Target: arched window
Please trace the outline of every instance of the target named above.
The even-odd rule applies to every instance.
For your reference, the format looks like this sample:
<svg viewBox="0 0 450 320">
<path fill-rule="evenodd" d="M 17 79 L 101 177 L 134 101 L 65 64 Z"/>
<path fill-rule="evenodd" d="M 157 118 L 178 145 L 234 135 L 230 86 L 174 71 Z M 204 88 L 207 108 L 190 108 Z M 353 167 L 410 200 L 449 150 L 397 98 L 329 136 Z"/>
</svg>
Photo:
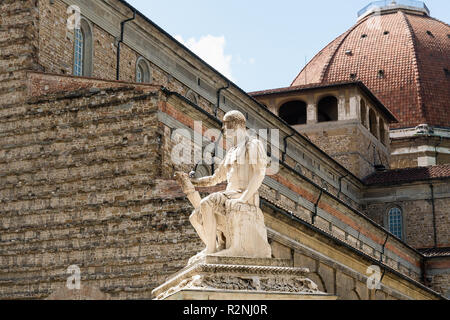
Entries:
<svg viewBox="0 0 450 320">
<path fill-rule="evenodd" d="M 137 70 L 136 78 L 136 82 L 141 83 L 143 82 L 144 71 L 142 67 L 143 66 L 138 65 Z"/>
<path fill-rule="evenodd" d="M 144 58 L 140 57 L 137 61 L 136 66 L 136 82 L 139 83 L 150 83 L 151 81 L 150 68 L 147 62 Z"/>
<path fill-rule="evenodd" d="M 83 71 L 84 45 L 84 37 L 83 33 L 81 29 L 75 29 L 75 37 L 74 58 L 74 69 L 73 74 L 76 76 L 81 76 L 83 75 Z"/>
<path fill-rule="evenodd" d="M 385 123 L 383 119 L 380 118 L 379 124 L 380 132 L 380 141 L 385 145 L 387 144 L 386 137 Z"/>
<path fill-rule="evenodd" d="M 365 100 L 361 99 L 361 122 L 367 129 L 367 108 Z"/>
<path fill-rule="evenodd" d="M 92 63 L 93 47 L 91 26 L 87 20 L 81 17 L 79 28 L 75 28 L 74 33 L 74 50 L 73 71 L 73 75 L 78 76 L 92 76 Z"/>
<path fill-rule="evenodd" d="M 378 137 L 378 129 L 377 118 L 375 113 L 372 108 L 371 110 L 370 108 L 369 115 L 369 120 L 370 132 L 376 137 Z"/>
<path fill-rule="evenodd" d="M 201 178 L 210 176 L 211 174 L 210 166 L 209 166 L 202 164 L 200 165 L 199 165 L 195 173 L 195 178 L 199 179 Z"/>
<path fill-rule="evenodd" d="M 290 125 L 302 125 L 307 123 L 307 104 L 302 101 L 292 101 L 284 104 L 280 107 L 279 112 L 279 116 Z"/>
<path fill-rule="evenodd" d="M 402 210 L 398 207 L 394 207 L 389 210 L 388 214 L 388 218 L 387 220 L 389 231 L 396 236 L 401 239 L 403 239 L 403 217 Z"/>
<path fill-rule="evenodd" d="M 318 122 L 338 121 L 338 99 L 332 96 L 328 96 L 326 97 L 321 99 L 318 104 Z"/>
</svg>

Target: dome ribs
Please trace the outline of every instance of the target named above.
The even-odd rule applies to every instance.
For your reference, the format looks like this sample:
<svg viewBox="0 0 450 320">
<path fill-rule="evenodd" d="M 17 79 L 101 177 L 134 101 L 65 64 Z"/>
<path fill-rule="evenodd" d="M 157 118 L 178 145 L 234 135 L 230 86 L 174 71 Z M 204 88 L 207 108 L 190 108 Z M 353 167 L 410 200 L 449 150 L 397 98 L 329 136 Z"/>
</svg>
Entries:
<svg viewBox="0 0 450 320">
<path fill-rule="evenodd" d="M 417 62 L 420 78 L 420 87 L 424 113 L 425 117 L 424 123 L 437 126 L 450 127 L 450 79 L 446 74 L 444 70 L 450 68 L 450 41 L 448 37 L 450 30 L 450 26 L 436 19 L 412 15 L 407 17 L 411 26 L 415 40 L 415 50 L 417 57 Z"/>
<path fill-rule="evenodd" d="M 372 14 L 360 20 L 349 30 L 337 38 L 317 54 L 298 75 L 292 84 L 294 86 L 315 83 L 330 83 L 355 80 L 362 81 L 390 110 L 399 120 L 399 124 L 391 124 L 391 129 L 413 128 L 421 124 L 442 127 L 450 127 L 450 54 L 450 25 L 425 15 L 399 9 L 378 15 Z"/>
<path fill-rule="evenodd" d="M 322 63 L 321 59 L 325 58 L 328 62 L 330 59 L 326 57 L 332 54 L 332 44 L 339 41 L 343 35 L 341 35 L 336 38 L 327 46 L 317 53 L 306 65 L 300 72 L 291 84 L 291 86 L 296 86 L 309 84 L 314 83 L 322 83 L 321 76 L 323 73 L 323 68 L 320 64 Z"/>
<path fill-rule="evenodd" d="M 408 39 L 410 42 L 413 58 L 412 62 L 415 70 L 415 77 L 417 93 L 417 106 L 421 113 L 421 122 L 425 123 L 426 117 L 424 103 L 422 97 L 422 93 L 421 80 L 416 49 L 416 38 L 410 22 L 407 17 L 406 14 L 401 11 L 399 11 L 407 27 L 408 32 Z"/>
<path fill-rule="evenodd" d="M 361 24 L 358 23 L 347 31 L 344 35 L 341 40 L 337 42 L 335 50 L 333 50 L 333 54 L 331 55 L 324 68 L 322 71 L 321 77 L 321 81 L 325 81 L 326 77 L 327 73 L 328 75 L 329 68 L 335 57 L 338 51 L 342 46 L 342 45 L 350 34 Z"/>
</svg>

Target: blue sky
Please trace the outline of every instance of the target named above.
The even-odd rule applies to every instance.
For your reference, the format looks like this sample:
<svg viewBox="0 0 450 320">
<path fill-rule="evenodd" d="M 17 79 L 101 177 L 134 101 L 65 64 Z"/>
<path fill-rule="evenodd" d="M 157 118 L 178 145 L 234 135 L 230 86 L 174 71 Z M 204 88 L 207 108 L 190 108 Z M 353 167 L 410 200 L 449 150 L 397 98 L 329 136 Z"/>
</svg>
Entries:
<svg viewBox="0 0 450 320">
<path fill-rule="evenodd" d="M 232 80 L 244 90 L 251 91 L 288 86 L 303 67 L 305 63 L 305 56 L 308 61 L 326 45 L 353 25 L 356 21 L 358 11 L 371 1 L 365 0 L 319 0 L 311 1 L 289 0 L 190 0 L 128 0 L 128 2 L 169 33 L 175 37 Z M 450 24 L 450 0 L 426 0 L 426 4 L 431 9 L 431 16 Z"/>
</svg>

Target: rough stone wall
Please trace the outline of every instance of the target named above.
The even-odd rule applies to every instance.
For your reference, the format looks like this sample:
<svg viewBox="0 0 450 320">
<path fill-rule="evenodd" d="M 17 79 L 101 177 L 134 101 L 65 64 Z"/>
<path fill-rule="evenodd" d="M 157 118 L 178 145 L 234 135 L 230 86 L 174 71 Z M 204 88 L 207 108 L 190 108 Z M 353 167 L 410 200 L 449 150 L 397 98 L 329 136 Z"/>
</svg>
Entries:
<svg viewBox="0 0 450 320">
<path fill-rule="evenodd" d="M 191 209 L 161 161 L 161 140 L 170 136 L 170 129 L 157 122 L 156 113 L 160 97 L 137 88 L 123 86 L 115 82 L 108 85 L 87 85 L 78 90 L 64 84 L 59 87 L 68 94 L 46 92 L 44 81 L 29 90 L 48 94 L 0 113 L 1 131 L 3 139 L 0 149 L 0 197 L 2 201 L 0 233 L 0 298 L 45 298 L 65 284 L 67 266 L 75 264 L 81 267 L 83 283 L 106 292 L 116 298 L 150 298 L 150 291 L 167 277 L 185 265 L 187 259 L 199 250 L 200 243 L 187 219 Z M 64 73 L 56 67 L 65 63 L 51 65 L 52 50 L 63 50 L 58 59 L 72 58 L 73 54 L 63 52 L 71 48 L 70 39 L 65 32 L 65 39 L 69 44 L 43 49 L 41 63 L 49 72 Z M 115 69 L 102 70 L 112 63 L 115 50 L 107 51 L 113 38 L 97 36 L 94 40 L 94 46 L 99 43 L 110 57 L 100 69 L 94 59 L 94 73 L 103 78 L 114 77 Z M 155 68 L 154 81 L 184 95 L 188 88 Z M 123 46 L 123 78 L 134 78 L 136 54 Z M 198 103 L 206 110 L 211 110 L 211 104 L 201 97 Z M 41 11 L 45 13 L 47 2 L 40 1 Z M 318 219 L 325 230 L 331 225 Z M 56 6 L 46 9 L 63 11 L 63 7 Z M 374 251 L 361 244 L 361 250 Z M 85 78 L 70 81 L 89 82 Z M 312 175 L 312 179 L 319 183 L 320 179 Z M 296 206 L 292 201 L 285 201 L 291 206 Z M 94 34 L 103 32 L 94 28 Z M 70 63 L 65 72 L 72 69 Z M 66 29 L 61 21 L 59 27 Z M 47 30 L 56 27 L 51 24 Z"/>
<path fill-rule="evenodd" d="M 418 136 L 420 137 L 400 139 L 402 138 L 393 139 L 391 146 L 392 153 L 391 162 L 393 169 L 402 168 L 410 168 L 419 166 L 440 165 L 450 163 L 450 155 L 442 151 L 450 149 L 450 139 L 437 136 Z"/>
<path fill-rule="evenodd" d="M 448 299 L 450 299 L 450 273 L 449 269 L 447 269 L 447 273 L 443 274 L 440 274 L 431 276 L 431 288 L 437 292 L 441 292 Z"/>
<path fill-rule="evenodd" d="M 409 154 L 405 155 L 400 155 L 398 156 L 394 155 L 392 156 L 391 165 L 391 169 L 395 169 L 410 168 L 418 167 L 418 159 L 417 154 Z"/>
<path fill-rule="evenodd" d="M 387 233 L 369 221 L 362 215 L 357 214 L 329 195 L 321 193 L 322 187 L 313 185 L 308 179 L 281 165 L 280 171 L 276 174 L 268 176 L 267 181 L 260 189 L 260 194 L 262 198 L 277 206 L 286 210 L 294 216 L 303 220 L 368 255 L 378 260 L 382 258 L 384 263 L 394 269 L 416 280 L 420 280 L 420 254 L 412 250 L 394 238 L 382 249 Z M 164 114 L 161 119 L 169 126 L 165 131 L 165 141 L 170 141 L 169 137 L 172 131 L 182 127 L 194 129 L 193 119 L 200 120 L 198 111 L 185 104 L 179 103 L 176 98 L 170 98 L 163 106 Z M 173 172 L 173 167 L 169 161 L 164 161 L 164 172 Z M 164 147 L 165 155 L 170 155 L 171 143 Z M 317 215 L 313 218 L 315 202 L 317 205 Z M 191 165 L 183 169 L 190 171 Z M 217 123 L 213 123 L 212 128 L 217 127 Z"/>
<path fill-rule="evenodd" d="M 388 228 L 385 223 L 387 214 L 389 209 L 394 206 L 399 206 L 403 211 L 404 216 L 405 242 L 416 248 L 430 248 L 434 246 L 434 234 L 431 195 L 429 200 L 415 200 L 399 201 L 384 203 L 368 204 L 366 211 L 367 215 L 379 224 Z M 449 228 L 450 222 L 448 213 L 448 209 L 450 205 L 450 199 L 435 199 L 435 205 L 437 240 L 439 247 L 448 247 L 450 244 L 450 232 Z"/>
<path fill-rule="evenodd" d="M 68 5 L 61 1 L 55 1 L 51 5 L 49 1 L 39 0 L 39 9 L 41 24 L 39 32 L 39 44 L 40 50 L 39 57 L 39 61 L 45 71 L 49 73 L 64 74 L 72 75 L 73 69 L 74 31 L 67 28 L 67 20 L 69 16 L 67 12 Z M 114 36 L 91 22 L 92 27 L 93 45 L 93 68 L 92 77 L 108 80 L 116 80 L 117 42 Z M 120 73 L 120 80 L 130 82 L 135 82 L 136 74 L 136 64 L 139 54 L 124 44 L 121 44 Z M 149 62 L 152 76 L 151 83 L 168 84 L 167 76 L 157 67 L 153 64 Z"/>
<path fill-rule="evenodd" d="M 39 35 L 39 62 L 44 72 L 71 75 L 73 71 L 74 45 L 73 43 L 74 31 L 67 28 L 67 21 L 68 17 L 66 5 L 60 1 L 55 1 L 52 5 L 49 1 L 39 0 L 38 3 L 40 20 Z"/>
<path fill-rule="evenodd" d="M 450 247 L 450 218 L 449 211 L 450 205 L 450 201 L 449 197 L 444 199 L 436 199 L 435 202 L 436 222 L 437 236 L 437 240 L 438 246 Z"/>
<path fill-rule="evenodd" d="M 86 286 L 100 289 L 114 298 L 150 298 L 151 290 L 184 265 L 189 257 L 198 251 L 198 239 L 188 220 L 190 209 L 175 182 L 161 179 L 161 159 L 159 155 L 161 129 L 157 121 L 158 91 L 148 92 L 130 87 L 114 87 L 99 89 L 92 88 L 38 97 L 24 105 L 1 111 L 0 178 L 1 219 L 0 224 L 0 298 L 45 298 L 63 287 L 67 278 L 66 270 L 71 265 L 78 265 L 81 269 L 82 283 Z"/>
<path fill-rule="evenodd" d="M 427 258 L 425 262 L 426 270 L 426 280 L 429 284 L 435 291 L 440 292 L 445 296 L 450 299 L 450 256 L 440 256 L 431 257 Z"/>
<path fill-rule="evenodd" d="M 372 143 L 362 131 L 363 129 L 357 124 L 345 127 L 337 128 L 329 127 L 322 130 L 316 131 L 305 129 L 307 136 L 315 144 L 327 153 L 334 159 L 359 178 L 364 178 L 374 172 L 374 164 L 378 164 L 382 163 L 385 167 L 389 168 L 389 159 L 385 152 L 381 150 Z"/>
<path fill-rule="evenodd" d="M 367 276 L 369 275 L 364 272 L 371 262 L 363 262 L 364 258 L 349 252 L 339 244 L 320 240 L 320 244 L 314 245 L 315 241 L 309 242 L 309 237 L 321 237 L 319 234 L 308 231 L 298 224 L 278 215 L 268 208 L 263 208 L 266 215 L 266 223 L 272 230 L 279 231 L 284 228 L 284 235 L 288 235 L 292 239 L 302 239 L 302 243 L 308 243 L 307 247 L 300 245 L 285 238 L 285 237 L 274 232 L 271 241 L 273 254 L 276 258 L 291 259 L 294 266 L 309 268 L 312 273 L 309 277 L 317 284 L 320 290 L 332 294 L 337 295 L 340 300 L 393 300 L 416 299 L 424 299 L 426 296 L 409 296 L 402 293 L 407 283 L 403 282 L 399 279 L 393 280 L 387 271 L 381 283 L 381 288 L 378 290 L 370 290 L 367 285 Z M 285 223 L 291 224 L 293 228 L 285 226 L 281 226 Z M 326 257 L 321 256 L 320 252 L 326 252 Z M 418 290 L 413 294 L 419 294 L 420 290 Z M 345 252 L 345 258 L 340 254 Z M 413 293 L 409 290 L 409 294 Z"/>
<path fill-rule="evenodd" d="M 109 88 L 105 81 L 68 77 L 55 78 L 45 85 L 45 79 L 51 79 L 51 75 L 32 73 L 29 78 L 36 84 L 30 86 L 32 92 L 39 92 L 50 86 L 48 93 L 34 98 L 26 104 L 0 112 L 2 143 L 0 147 L 0 198 L 2 202 L 0 228 L 0 297 L 9 299 L 20 298 L 46 298 L 64 290 L 68 266 L 77 265 L 81 268 L 82 284 L 92 292 L 99 290 L 115 299 L 150 298 L 151 290 L 185 265 L 188 259 L 201 249 L 201 243 L 187 219 L 192 209 L 172 178 L 173 168 L 168 160 L 173 143 L 170 139 L 171 128 L 161 124 L 158 114 L 162 112 L 173 115 L 191 125 L 199 112 L 185 104 L 185 112 L 172 106 L 169 110 L 167 100 L 156 87 L 134 86 L 113 82 Z M 330 208 L 332 202 L 324 196 L 318 207 L 340 217 L 345 208 Z M 357 225 L 364 226 L 360 231 L 381 241 L 380 230 L 363 230 L 368 226 L 361 218 Z M 305 181 L 297 185 L 308 199 L 317 200 L 310 193 L 315 189 Z M 337 228 L 329 231 L 330 224 L 318 217 L 316 226 L 340 238 Z M 361 251 L 379 258 L 371 248 L 355 239 L 355 247 L 360 246 Z M 399 246 L 391 244 L 387 249 L 409 256 L 410 252 Z M 284 172 L 277 179 L 284 183 L 297 178 Z M 266 188 L 260 192 L 276 202 L 276 194 Z M 291 200 L 279 198 L 287 207 L 295 207 Z M 397 269 L 398 262 L 385 260 L 388 265 Z M 352 296 L 343 289 L 337 293 L 347 298 Z M 341 231 L 343 241 L 351 239 Z M 176 169 L 190 170 L 190 165 Z M 65 93 L 54 92 L 56 88 L 62 89 Z M 311 218 L 308 210 L 304 221 Z M 348 283 L 340 279 L 335 283 Z M 408 270 L 398 270 L 409 275 Z"/>
<path fill-rule="evenodd" d="M 24 81 L 26 77 L 25 70 L 30 69 L 37 69 L 38 39 L 37 33 L 39 22 L 37 8 L 34 1 L 30 0 L 5 0 L 0 2 L 0 108 L 4 108 L 24 100 L 26 87 Z"/>
<path fill-rule="evenodd" d="M 65 23 L 67 19 L 67 5 L 60 0 L 56 0 L 53 5 L 46 1 L 41 0 L 40 5 L 42 25 L 45 26 L 41 32 L 41 53 L 39 57 L 41 63 L 44 69 L 48 72 L 59 74 L 66 73 L 72 74 L 73 52 L 73 32 L 67 29 Z M 114 80 L 116 75 L 116 39 L 109 33 L 96 25 L 95 22 L 91 22 L 93 29 L 93 44 L 94 48 L 93 69 L 93 78 Z M 152 83 L 156 85 L 164 86 L 185 96 L 192 90 L 152 63 L 148 61 L 151 69 Z M 139 54 L 122 43 L 121 56 L 120 79 L 124 81 L 134 82 L 135 78 L 136 64 Z M 360 208 L 356 199 L 350 199 L 337 189 L 328 185 L 328 190 L 356 208 Z M 214 107 L 212 103 L 200 95 L 196 94 L 197 100 L 197 104 L 206 111 L 211 113 Z M 303 167 L 302 170 L 306 176 L 319 185 L 323 185 L 324 181 L 308 168 Z M 52 29 L 58 29 L 54 37 L 51 32 Z M 223 116 L 222 110 L 219 110 L 219 117 Z M 53 58 L 52 54 L 54 51 L 58 52 Z M 336 175 L 333 179 L 337 182 L 338 177 Z M 294 160 L 292 167 L 297 166 Z M 69 67 L 65 68 L 60 67 L 65 65 Z M 346 188 L 344 181 L 343 188 Z"/>
</svg>

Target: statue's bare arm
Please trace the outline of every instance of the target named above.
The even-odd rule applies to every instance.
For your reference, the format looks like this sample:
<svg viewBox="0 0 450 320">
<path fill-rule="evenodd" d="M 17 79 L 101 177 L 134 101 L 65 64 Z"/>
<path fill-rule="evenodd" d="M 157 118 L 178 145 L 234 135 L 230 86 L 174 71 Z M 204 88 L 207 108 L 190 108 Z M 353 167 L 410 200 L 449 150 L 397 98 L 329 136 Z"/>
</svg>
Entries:
<svg viewBox="0 0 450 320">
<path fill-rule="evenodd" d="M 225 181 L 226 179 L 226 171 L 225 167 L 221 164 L 220 164 L 218 169 L 215 172 L 213 176 L 206 177 L 198 179 L 191 179 L 193 185 L 197 186 L 198 187 L 211 187 L 221 183 Z"/>
</svg>

